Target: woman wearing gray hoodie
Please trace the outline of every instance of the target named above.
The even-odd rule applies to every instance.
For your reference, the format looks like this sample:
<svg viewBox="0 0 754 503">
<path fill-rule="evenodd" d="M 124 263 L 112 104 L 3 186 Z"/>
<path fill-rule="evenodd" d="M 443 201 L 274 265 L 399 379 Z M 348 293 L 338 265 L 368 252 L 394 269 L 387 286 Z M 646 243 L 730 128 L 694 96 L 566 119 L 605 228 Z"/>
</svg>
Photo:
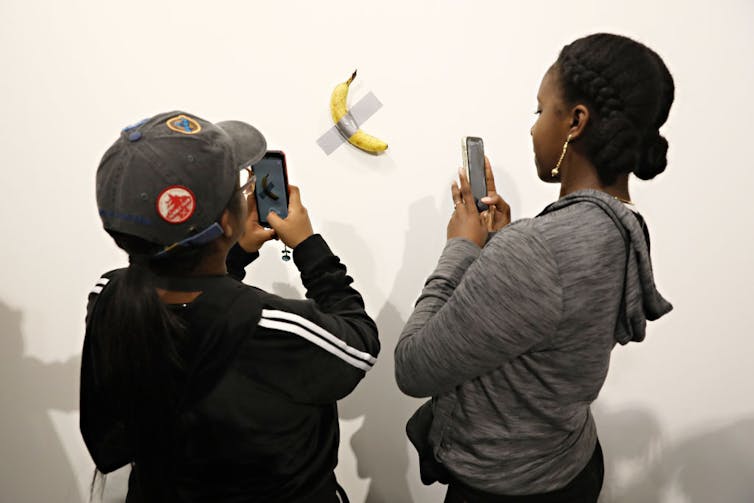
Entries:
<svg viewBox="0 0 754 503">
<path fill-rule="evenodd" d="M 486 164 L 489 195 L 481 200 L 491 209 L 479 214 L 465 174 L 452 189 L 455 209 L 449 223 L 447 244 L 406 325 L 395 350 L 396 378 L 401 391 L 412 396 L 433 398 L 419 413 L 426 419 L 428 454 L 437 478 L 450 483 L 445 502 L 588 502 L 597 501 L 603 478 L 602 454 L 590 408 L 605 380 L 613 346 L 644 339 L 647 320 L 654 320 L 673 309 L 655 288 L 649 252 L 649 234 L 643 219 L 629 199 L 628 174 L 649 180 L 665 169 L 668 143 L 657 131 L 667 118 L 674 96 L 673 78 L 656 52 L 627 37 L 597 33 L 567 45 L 543 78 L 537 97 L 539 118 L 531 130 L 538 176 L 545 182 L 560 183 L 560 198 L 536 217 L 510 223 L 509 207 L 495 191 L 491 168 Z M 499 231 L 489 238 L 488 229 Z"/>
</svg>

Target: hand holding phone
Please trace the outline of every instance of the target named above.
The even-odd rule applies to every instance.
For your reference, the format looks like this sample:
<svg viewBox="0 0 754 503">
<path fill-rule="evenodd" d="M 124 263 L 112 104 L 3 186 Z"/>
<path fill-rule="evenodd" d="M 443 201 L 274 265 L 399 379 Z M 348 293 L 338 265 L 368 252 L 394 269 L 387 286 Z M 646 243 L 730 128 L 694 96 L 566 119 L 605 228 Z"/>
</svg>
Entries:
<svg viewBox="0 0 754 503">
<path fill-rule="evenodd" d="M 299 188 L 291 184 L 290 189 L 290 204 L 288 213 L 286 219 L 280 218 L 276 213 L 270 213 L 268 217 L 270 225 L 275 231 L 277 235 L 284 244 L 294 250 L 300 243 L 304 241 L 313 234 L 312 226 L 309 218 L 307 209 L 301 203 Z"/>
<path fill-rule="evenodd" d="M 266 228 L 260 224 L 254 194 L 247 195 L 247 203 L 249 212 L 245 224 L 244 232 L 237 243 L 248 253 L 257 252 L 266 242 L 275 238 L 275 231 L 270 228 Z"/>
<path fill-rule="evenodd" d="M 462 151 L 464 168 L 471 187 L 472 194 L 478 211 L 481 212 L 488 210 L 488 206 L 480 201 L 484 197 L 488 196 L 488 191 L 486 182 L 485 163 L 484 148 L 482 139 L 478 137 L 465 136 L 462 141 Z"/>
<path fill-rule="evenodd" d="M 447 236 L 448 240 L 456 238 L 464 238 L 480 247 L 483 247 L 488 237 L 488 231 L 482 220 L 481 216 L 475 203 L 474 199 L 466 172 L 462 168 L 459 172 L 459 181 L 454 181 L 451 187 L 451 194 L 454 204 L 454 208 L 447 229 Z"/>
</svg>

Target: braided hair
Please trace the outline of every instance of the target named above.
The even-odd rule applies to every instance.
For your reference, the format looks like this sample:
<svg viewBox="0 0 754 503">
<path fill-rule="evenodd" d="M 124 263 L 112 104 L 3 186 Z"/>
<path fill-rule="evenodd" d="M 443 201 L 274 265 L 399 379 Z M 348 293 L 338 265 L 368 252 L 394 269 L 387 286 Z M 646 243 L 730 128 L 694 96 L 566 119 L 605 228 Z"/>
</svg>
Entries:
<svg viewBox="0 0 754 503">
<path fill-rule="evenodd" d="M 610 185 L 622 174 L 632 172 L 641 179 L 648 180 L 663 172 L 667 163 L 668 143 L 658 130 L 666 122 L 674 97 L 674 85 L 673 78 L 659 55 L 644 45 L 629 38 L 611 34 L 595 34 L 577 40 L 562 49 L 554 67 L 559 80 L 565 102 L 571 105 L 582 102 L 590 109 L 591 117 L 582 139 L 586 153 L 594 164 L 603 183 Z"/>
</svg>

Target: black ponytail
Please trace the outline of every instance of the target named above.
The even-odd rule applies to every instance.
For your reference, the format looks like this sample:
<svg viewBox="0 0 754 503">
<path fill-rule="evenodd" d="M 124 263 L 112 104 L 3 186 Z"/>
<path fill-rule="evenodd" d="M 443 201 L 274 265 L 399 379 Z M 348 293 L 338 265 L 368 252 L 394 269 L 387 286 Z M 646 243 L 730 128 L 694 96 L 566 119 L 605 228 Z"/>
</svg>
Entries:
<svg viewBox="0 0 754 503">
<path fill-rule="evenodd" d="M 107 300 L 107 312 L 100 315 L 93 327 L 93 333 L 103 334 L 103 361 L 109 362 L 103 371 L 106 382 L 110 383 L 114 392 L 119 396 L 126 397 L 126 402 L 133 405 L 146 404 L 169 410 L 175 406 L 173 395 L 174 377 L 185 369 L 179 348 L 184 330 L 180 321 L 159 298 L 153 281 L 154 273 L 145 255 L 131 255 L 129 265 L 124 274 L 113 283 L 111 294 Z M 138 419 L 139 413 L 133 413 L 134 419 Z"/>
<path fill-rule="evenodd" d="M 159 299 L 154 282 L 155 273 L 168 269 L 169 273 L 188 272 L 200 262 L 205 250 L 201 249 L 184 251 L 184 256 L 160 262 L 150 258 L 155 254 L 155 245 L 129 235 L 111 233 L 117 244 L 129 253 L 129 267 L 120 275 L 112 279 L 97 301 L 96 315 L 91 319 L 91 330 L 98 378 L 102 387 L 110 397 L 115 416 L 123 418 L 140 475 L 139 485 L 146 501 L 156 501 L 169 499 L 162 482 L 170 477 L 172 452 L 175 447 L 175 424 L 180 413 L 179 404 L 186 367 L 184 356 L 185 328 L 180 319 Z"/>
<path fill-rule="evenodd" d="M 659 133 L 659 128 L 666 122 L 674 97 L 674 81 L 662 59 L 651 49 L 629 38 L 610 34 L 595 34 L 575 41 L 563 48 L 555 65 L 565 101 L 570 105 L 581 101 L 590 109 L 591 119 L 584 133 L 583 142 L 587 154 L 595 165 L 603 183 L 611 185 L 620 174 L 633 172 L 641 179 L 650 179 L 665 170 L 668 143 Z"/>
<path fill-rule="evenodd" d="M 139 465 L 135 500 L 161 502 L 174 500 L 165 481 L 171 479 L 173 453 L 182 441 L 178 437 L 188 362 L 186 358 L 186 329 L 180 317 L 159 299 L 154 276 L 182 276 L 192 273 L 215 248 L 213 242 L 197 248 L 177 248 L 164 256 L 156 255 L 163 247 L 132 235 L 109 231 L 115 243 L 129 255 L 129 267 L 110 281 L 97 300 L 90 323 L 95 371 L 99 386 L 110 398 L 114 416 L 123 419 L 127 435 L 134 453 L 134 463 Z M 236 190 L 224 210 L 240 221 L 246 199 Z M 93 496 L 96 477 L 90 490 Z"/>
</svg>

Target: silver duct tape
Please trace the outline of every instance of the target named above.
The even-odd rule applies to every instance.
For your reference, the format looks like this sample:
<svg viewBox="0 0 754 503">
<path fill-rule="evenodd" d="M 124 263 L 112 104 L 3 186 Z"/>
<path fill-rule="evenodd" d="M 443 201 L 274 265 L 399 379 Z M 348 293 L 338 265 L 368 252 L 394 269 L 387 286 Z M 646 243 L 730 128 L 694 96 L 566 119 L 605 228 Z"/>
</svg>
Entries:
<svg viewBox="0 0 754 503">
<path fill-rule="evenodd" d="M 341 124 L 345 118 L 350 116 L 354 128 L 348 136 L 349 137 L 358 130 L 359 126 L 377 112 L 383 105 L 371 91 L 362 98 L 349 110 L 349 114 L 337 124 Z M 326 155 L 330 155 L 334 151 L 347 140 L 338 125 L 335 125 L 322 135 L 317 141 L 318 145 L 322 148 Z"/>
<path fill-rule="evenodd" d="M 379 110 L 383 105 L 371 91 L 355 104 L 349 111 L 354 118 L 357 124 L 361 125 Z"/>
<path fill-rule="evenodd" d="M 337 128 L 334 126 L 329 130 L 317 140 L 317 143 L 327 156 L 329 155 L 337 149 L 345 140 L 342 135 Z"/>
<path fill-rule="evenodd" d="M 341 119 L 336 125 L 337 129 L 341 132 L 345 139 L 348 139 L 352 136 L 358 131 L 359 127 L 351 113 L 350 112 L 341 118 Z"/>
</svg>

